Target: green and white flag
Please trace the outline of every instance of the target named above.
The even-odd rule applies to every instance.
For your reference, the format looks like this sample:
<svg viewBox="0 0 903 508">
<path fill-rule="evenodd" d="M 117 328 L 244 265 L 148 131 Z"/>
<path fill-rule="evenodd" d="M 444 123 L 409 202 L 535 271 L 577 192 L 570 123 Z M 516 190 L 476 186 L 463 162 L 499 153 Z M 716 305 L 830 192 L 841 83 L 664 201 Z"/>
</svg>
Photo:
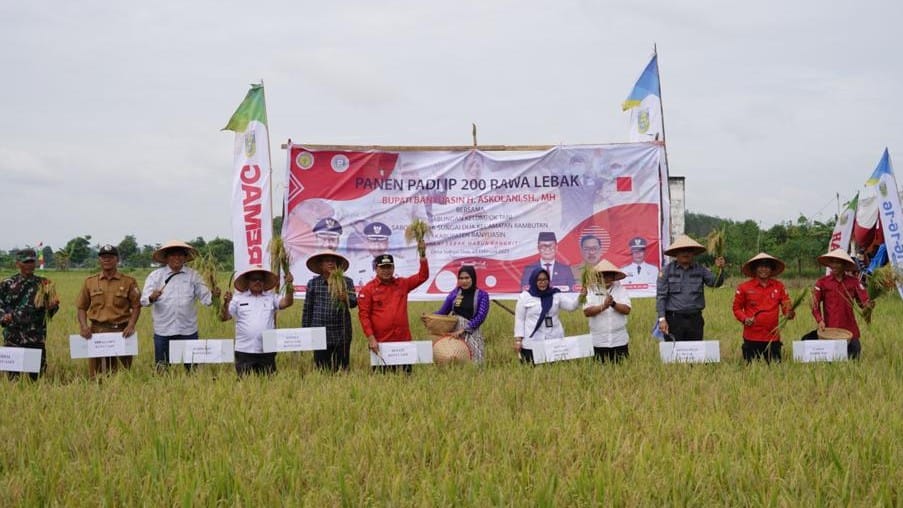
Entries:
<svg viewBox="0 0 903 508">
<path fill-rule="evenodd" d="M 269 269 L 269 257 L 266 252 L 272 233 L 271 186 L 271 169 L 266 109 L 263 85 L 253 84 L 242 102 L 238 107 L 223 130 L 235 131 L 234 165 L 231 208 L 235 271 L 239 272 L 256 265 Z"/>
</svg>

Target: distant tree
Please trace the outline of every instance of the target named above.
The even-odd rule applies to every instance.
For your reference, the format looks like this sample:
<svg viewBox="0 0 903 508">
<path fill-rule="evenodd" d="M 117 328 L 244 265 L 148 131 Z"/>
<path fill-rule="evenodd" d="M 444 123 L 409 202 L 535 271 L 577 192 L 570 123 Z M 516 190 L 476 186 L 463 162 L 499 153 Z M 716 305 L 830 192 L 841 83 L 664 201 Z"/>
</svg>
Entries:
<svg viewBox="0 0 903 508">
<path fill-rule="evenodd" d="M 139 253 L 139 248 L 136 239 L 134 235 L 126 235 L 122 241 L 117 246 L 119 253 L 120 263 L 127 266 L 137 266 L 136 261 L 137 263 L 136 257 Z"/>
<path fill-rule="evenodd" d="M 58 270 L 63 271 L 68 271 L 70 268 L 70 255 L 65 249 L 61 249 L 55 252 L 54 260 L 54 264 Z"/>
<path fill-rule="evenodd" d="M 199 236 L 193 240 L 186 242 L 193 247 L 194 247 L 200 251 L 204 250 L 207 244 L 203 237 Z"/>
<path fill-rule="evenodd" d="M 62 250 L 67 256 L 67 269 L 71 266 L 81 266 L 91 255 L 91 250 L 90 243 L 91 235 L 79 236 L 68 241 L 66 245 Z M 59 256 L 59 250 L 56 255 Z"/>
<path fill-rule="evenodd" d="M 45 267 L 51 267 L 54 263 L 54 252 L 51 246 L 45 245 L 42 249 L 42 255 L 43 253 Z"/>
<path fill-rule="evenodd" d="M 226 270 L 234 270 L 234 255 L 233 250 L 234 246 L 232 240 L 217 237 L 207 243 L 206 248 L 209 252 L 211 252 L 218 263 Z"/>
<path fill-rule="evenodd" d="M 9 252 L 0 250 L 0 268 L 9 269 L 13 268 L 15 265 L 14 256 L 12 251 Z"/>
</svg>

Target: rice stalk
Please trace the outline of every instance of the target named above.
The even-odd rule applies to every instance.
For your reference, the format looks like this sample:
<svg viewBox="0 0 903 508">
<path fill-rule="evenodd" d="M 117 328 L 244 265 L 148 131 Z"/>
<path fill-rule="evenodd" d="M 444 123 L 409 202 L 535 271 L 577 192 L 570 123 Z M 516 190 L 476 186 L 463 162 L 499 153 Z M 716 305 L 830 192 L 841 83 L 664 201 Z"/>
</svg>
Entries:
<svg viewBox="0 0 903 508">
<path fill-rule="evenodd" d="M 803 303 L 807 296 L 811 296 L 811 289 L 807 288 L 802 290 L 796 297 L 792 299 L 787 313 L 779 315 L 778 324 L 773 331 L 773 334 L 779 336 L 780 332 L 790 320 L 787 315 L 788 314 L 795 313 L 796 309 Z"/>
<path fill-rule="evenodd" d="M 346 283 L 343 270 L 337 267 L 327 278 L 327 286 L 330 297 L 336 302 L 339 308 L 344 308 L 348 306 L 348 296 Z"/>
<path fill-rule="evenodd" d="M 43 315 L 45 328 L 52 319 L 53 316 L 45 306 L 59 300 L 56 287 L 54 283 L 48 279 L 43 279 L 34 297 L 34 306 L 38 309 L 44 309 Z"/>
<path fill-rule="evenodd" d="M 903 283 L 903 274 L 895 270 L 890 263 L 876 270 L 867 278 L 866 289 L 869 300 L 873 302 L 890 292 L 894 292 L 899 284 Z M 871 324 L 873 307 L 871 306 L 860 309 L 851 302 L 852 306 L 867 324 Z"/>
<path fill-rule="evenodd" d="M 604 280 L 594 269 L 592 266 L 583 266 L 581 273 L 581 284 L 583 288 L 585 288 L 587 294 L 592 291 L 598 294 L 604 294 L 607 292 L 605 287 Z M 587 299 L 586 295 L 582 292 L 578 298 L 579 305 L 584 305 Z"/>
<path fill-rule="evenodd" d="M 726 228 L 722 226 L 722 228 L 712 230 L 707 237 L 707 251 L 716 259 L 720 257 L 724 257 L 725 250 Z M 718 267 L 718 277 L 722 275 L 724 268 L 722 267 Z"/>
<path fill-rule="evenodd" d="M 283 240 L 281 236 L 274 236 L 270 241 L 268 245 L 268 251 L 270 254 L 270 269 L 280 278 L 283 273 L 289 273 L 291 261 L 290 255 L 286 249 Z"/>
<path fill-rule="evenodd" d="M 429 225 L 419 218 L 415 217 L 405 230 L 405 238 L 408 243 L 415 241 L 418 245 L 418 253 L 420 257 L 425 257 L 425 249 L 420 246 L 424 239 L 426 237 L 431 235 L 431 229 Z"/>
<path fill-rule="evenodd" d="M 212 296 L 210 308 L 216 318 L 219 311 L 221 302 L 220 295 L 221 291 L 217 283 L 217 276 L 219 268 L 219 264 L 211 251 L 208 250 L 204 252 L 199 252 L 198 256 L 189 263 L 193 269 L 197 271 L 203 281 L 211 292 Z"/>
</svg>

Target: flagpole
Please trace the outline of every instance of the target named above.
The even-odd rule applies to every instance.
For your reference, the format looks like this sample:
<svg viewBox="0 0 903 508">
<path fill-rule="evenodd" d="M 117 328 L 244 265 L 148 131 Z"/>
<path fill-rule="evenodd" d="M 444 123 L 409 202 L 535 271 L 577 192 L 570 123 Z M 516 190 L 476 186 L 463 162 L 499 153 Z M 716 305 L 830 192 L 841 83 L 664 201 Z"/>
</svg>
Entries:
<svg viewBox="0 0 903 508">
<path fill-rule="evenodd" d="M 658 89 L 661 122 L 662 126 L 662 137 L 661 141 L 663 147 L 666 171 L 665 174 L 665 180 L 660 187 L 661 191 L 660 202 L 664 202 L 665 192 L 667 195 L 670 210 L 670 204 L 671 200 L 670 191 L 670 166 L 666 141 L 663 103 L 660 66 L 658 65 L 657 54 L 657 44 L 654 42 L 653 47 L 654 56 L 656 60 L 656 71 L 658 75 L 659 91 Z M 670 245 L 671 235 L 670 227 L 671 221 L 669 216 L 667 223 L 669 226 L 669 231 L 662 232 L 667 235 L 668 242 Z M 664 260 L 664 246 L 660 244 L 660 259 Z M 664 217 L 660 217 L 660 222 L 664 223 Z"/>
<path fill-rule="evenodd" d="M 267 144 L 269 173 L 268 177 L 270 189 L 269 196 L 271 212 L 271 223 L 275 216 L 274 212 L 273 197 L 273 180 L 272 173 L 273 175 L 272 166 L 273 162 L 271 151 L 269 120 L 269 116 L 267 113 L 267 124 L 265 127 L 267 130 Z M 266 91 L 263 78 L 259 79 L 263 92 L 264 106 L 266 109 Z M 272 227 L 272 222 L 269 226 Z"/>
</svg>

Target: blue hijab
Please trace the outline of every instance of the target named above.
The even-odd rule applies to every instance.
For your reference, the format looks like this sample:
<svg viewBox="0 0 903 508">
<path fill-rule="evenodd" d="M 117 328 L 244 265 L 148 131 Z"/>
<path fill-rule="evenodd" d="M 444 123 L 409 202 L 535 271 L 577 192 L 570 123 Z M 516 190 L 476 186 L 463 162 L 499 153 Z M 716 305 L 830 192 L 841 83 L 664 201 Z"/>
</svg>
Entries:
<svg viewBox="0 0 903 508">
<path fill-rule="evenodd" d="M 551 285 L 551 277 L 548 271 L 543 268 L 537 268 L 531 275 L 529 279 L 529 287 L 528 291 L 531 296 L 540 298 L 541 306 L 541 312 L 539 317 L 530 336 L 532 338 L 543 322 L 552 306 L 554 294 L 558 293 L 561 291 Z M 549 285 L 545 291 L 540 291 L 537 284 L 538 276 L 543 273 L 549 278 Z"/>
</svg>

